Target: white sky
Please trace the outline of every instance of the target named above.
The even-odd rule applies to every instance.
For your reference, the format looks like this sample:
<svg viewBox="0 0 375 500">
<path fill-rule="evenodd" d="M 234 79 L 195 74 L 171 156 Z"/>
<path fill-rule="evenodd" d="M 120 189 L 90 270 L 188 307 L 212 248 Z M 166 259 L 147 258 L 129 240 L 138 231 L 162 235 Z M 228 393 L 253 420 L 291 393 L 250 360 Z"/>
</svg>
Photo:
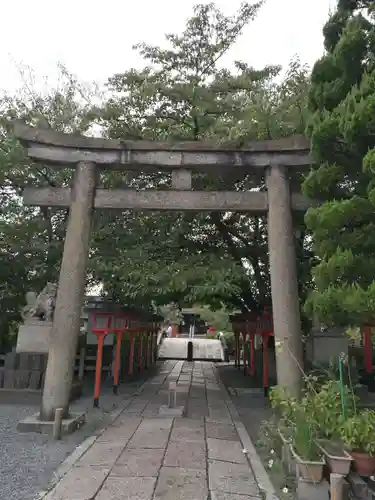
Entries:
<svg viewBox="0 0 375 500">
<path fill-rule="evenodd" d="M 48 76 L 52 83 L 57 73 L 56 66 L 59 61 L 83 81 L 95 81 L 100 84 L 113 74 L 142 64 L 136 52 L 132 51 L 132 45 L 142 40 L 154 44 L 162 44 L 164 32 L 179 32 L 183 28 L 185 19 L 191 14 L 193 4 L 209 2 L 205 0 L 95 0 L 3 0 L 1 7 L 2 23 L 0 34 L 0 89 L 13 90 L 23 85 L 17 65 L 22 64 L 32 67 L 38 77 Z M 335 0 L 268 0 L 258 16 L 246 29 L 242 38 L 228 56 L 228 60 L 241 59 L 258 68 L 270 63 L 286 65 L 295 54 L 299 55 L 302 61 L 311 65 L 323 53 L 322 26 L 327 20 L 329 11 L 334 7 Z M 228 14 L 234 13 L 240 4 L 240 0 L 216 0 L 216 5 Z"/>
</svg>

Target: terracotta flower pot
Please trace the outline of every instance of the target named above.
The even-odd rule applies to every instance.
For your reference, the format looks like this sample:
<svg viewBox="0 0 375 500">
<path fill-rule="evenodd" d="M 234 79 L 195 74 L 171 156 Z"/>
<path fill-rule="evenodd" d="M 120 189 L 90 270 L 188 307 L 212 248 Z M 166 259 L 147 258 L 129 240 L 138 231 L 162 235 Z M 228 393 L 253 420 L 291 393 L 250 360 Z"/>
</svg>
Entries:
<svg viewBox="0 0 375 500">
<path fill-rule="evenodd" d="M 355 469 L 360 476 L 369 476 L 373 474 L 375 470 L 375 456 L 371 456 L 365 453 L 355 451 L 350 452 L 353 459 Z"/>
</svg>

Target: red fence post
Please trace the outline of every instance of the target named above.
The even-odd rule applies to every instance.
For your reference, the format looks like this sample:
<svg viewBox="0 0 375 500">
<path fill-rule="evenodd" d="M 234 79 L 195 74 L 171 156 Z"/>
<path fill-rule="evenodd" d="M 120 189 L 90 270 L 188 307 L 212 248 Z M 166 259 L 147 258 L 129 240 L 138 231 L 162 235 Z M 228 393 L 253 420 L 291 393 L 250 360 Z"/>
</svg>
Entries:
<svg viewBox="0 0 375 500">
<path fill-rule="evenodd" d="M 113 390 L 114 394 L 118 394 L 119 378 L 120 359 L 121 353 L 121 345 L 122 341 L 123 329 L 116 329 L 115 333 L 116 337 L 116 344 L 115 361 L 114 365 L 113 384 Z"/>
<path fill-rule="evenodd" d="M 111 318 L 109 314 L 105 313 L 94 313 L 93 317 L 94 321 L 94 327 L 91 332 L 96 335 L 98 344 L 97 351 L 96 361 L 95 376 L 94 399 L 93 404 L 94 407 L 99 407 L 99 403 L 101 380 L 102 362 L 103 354 L 104 338 L 110 331 L 110 326 Z M 97 327 L 97 317 L 104 317 L 106 321 L 105 322 L 105 327 Z"/>
</svg>

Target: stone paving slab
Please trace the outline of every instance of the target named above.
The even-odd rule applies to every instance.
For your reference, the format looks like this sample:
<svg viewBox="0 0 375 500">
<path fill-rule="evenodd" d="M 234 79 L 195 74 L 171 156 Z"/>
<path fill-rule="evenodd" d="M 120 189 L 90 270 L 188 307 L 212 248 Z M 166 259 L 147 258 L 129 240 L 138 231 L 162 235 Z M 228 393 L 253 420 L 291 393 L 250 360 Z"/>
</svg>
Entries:
<svg viewBox="0 0 375 500">
<path fill-rule="evenodd" d="M 193 470 L 178 468 L 163 467 L 160 472 L 153 500 L 207 500 L 208 492 L 206 473 L 206 470 Z"/>
<path fill-rule="evenodd" d="M 166 448 L 173 420 L 171 419 L 158 419 L 145 419 L 143 420 L 134 434 L 128 445 L 129 448 L 145 448 L 156 449 L 160 448 L 164 449 Z"/>
<path fill-rule="evenodd" d="M 218 439 L 207 438 L 208 457 L 209 459 L 241 464 L 247 464 L 247 460 L 246 455 L 242 452 L 243 449 L 240 443 L 236 442 Z"/>
<path fill-rule="evenodd" d="M 208 464 L 209 490 L 217 491 L 230 494 L 259 496 L 259 490 L 254 477 L 250 472 L 248 464 L 233 464 L 228 462 L 224 462 L 209 460 Z"/>
<path fill-rule="evenodd" d="M 191 442 L 178 441 L 180 442 L 170 442 L 167 449 L 164 461 L 165 466 L 186 468 L 187 469 L 196 469 L 201 470 L 206 468 L 206 445 L 204 441 L 200 442 L 189 441 Z"/>
<path fill-rule="evenodd" d="M 162 464 L 165 453 L 164 449 L 125 449 L 118 459 L 115 466 L 112 470 L 112 474 L 127 477 L 157 477 Z"/>
<path fill-rule="evenodd" d="M 261 497 L 257 496 L 244 495 L 230 494 L 225 492 L 211 491 L 211 496 L 210 500 L 260 500 Z"/>
<path fill-rule="evenodd" d="M 152 500 L 156 479 L 157 478 L 131 477 L 124 477 L 110 476 L 105 483 L 102 489 L 95 499 L 96 500 Z M 77 500 L 72 498 L 69 500 Z"/>
<path fill-rule="evenodd" d="M 102 468 L 91 466 L 86 466 L 84 467 L 75 467 L 65 475 L 53 490 L 48 495 L 46 500 L 92 500 L 101 488 L 111 469 L 107 467 Z"/>
<path fill-rule="evenodd" d="M 77 463 L 77 466 L 85 465 L 98 466 L 113 466 L 125 447 L 126 442 L 97 442 L 93 444 L 85 454 L 81 457 Z"/>
<path fill-rule="evenodd" d="M 236 430 L 234 426 L 229 424 L 206 422 L 206 434 L 207 438 L 221 439 L 225 440 L 234 441 L 239 441 L 239 437 Z"/>
<path fill-rule="evenodd" d="M 213 366 L 210 362 L 187 363 L 182 361 L 175 365 L 157 385 L 153 378 L 143 387 L 137 399 L 133 400 L 70 469 L 57 485 L 48 500 L 249 500 L 260 499 L 259 489 L 248 460 L 248 454 L 243 453 L 244 443 L 237 430 L 237 422 L 232 420 L 226 395 L 218 383 Z M 180 383 L 180 375 L 189 368 L 191 374 L 190 393 L 176 396 L 178 406 L 183 401 L 191 411 L 181 418 L 157 417 L 157 406 L 166 403 L 167 393 L 164 389 L 173 379 Z M 207 385 L 211 386 L 214 396 L 208 394 Z M 202 385 L 202 389 L 192 388 L 193 383 Z"/>
<path fill-rule="evenodd" d="M 205 437 L 205 429 L 203 420 L 185 419 L 175 419 L 170 437 L 170 441 L 187 442 L 192 441 L 196 441 L 200 442 L 204 441 Z"/>
<path fill-rule="evenodd" d="M 141 418 L 135 418 L 125 417 L 127 418 L 116 419 L 114 423 L 101 434 L 98 439 L 99 442 L 119 442 L 119 441 L 127 443 L 133 435 L 136 430 L 141 422 Z"/>
</svg>

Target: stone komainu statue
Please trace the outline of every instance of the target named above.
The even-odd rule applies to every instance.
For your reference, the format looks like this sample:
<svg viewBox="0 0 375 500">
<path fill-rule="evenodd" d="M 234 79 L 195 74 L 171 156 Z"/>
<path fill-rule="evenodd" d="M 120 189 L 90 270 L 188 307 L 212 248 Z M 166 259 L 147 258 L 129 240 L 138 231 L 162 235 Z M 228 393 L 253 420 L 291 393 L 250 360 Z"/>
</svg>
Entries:
<svg viewBox="0 0 375 500">
<path fill-rule="evenodd" d="M 22 315 L 25 322 L 28 320 L 37 319 L 47 321 L 52 321 L 55 308 L 57 291 L 57 283 L 47 282 L 47 284 L 40 294 L 37 297 L 34 292 L 30 292 L 26 295 L 27 305 L 23 308 Z"/>
</svg>

